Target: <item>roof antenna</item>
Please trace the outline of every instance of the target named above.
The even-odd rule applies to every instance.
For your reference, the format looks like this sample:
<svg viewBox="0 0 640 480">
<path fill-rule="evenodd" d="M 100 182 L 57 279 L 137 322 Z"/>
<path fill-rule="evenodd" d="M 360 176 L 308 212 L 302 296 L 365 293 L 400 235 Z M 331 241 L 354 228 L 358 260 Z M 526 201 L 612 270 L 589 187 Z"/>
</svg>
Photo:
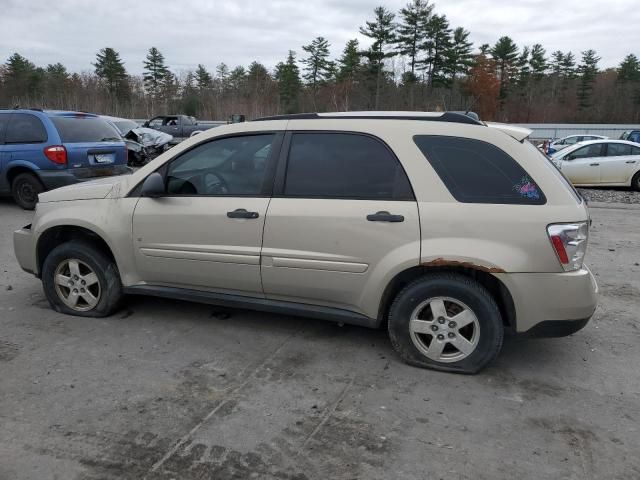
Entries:
<svg viewBox="0 0 640 480">
<path fill-rule="evenodd" d="M 471 110 L 474 106 L 478 98 L 479 97 L 474 96 L 471 103 L 467 109 L 465 113 L 465 115 L 468 115 Z"/>
</svg>

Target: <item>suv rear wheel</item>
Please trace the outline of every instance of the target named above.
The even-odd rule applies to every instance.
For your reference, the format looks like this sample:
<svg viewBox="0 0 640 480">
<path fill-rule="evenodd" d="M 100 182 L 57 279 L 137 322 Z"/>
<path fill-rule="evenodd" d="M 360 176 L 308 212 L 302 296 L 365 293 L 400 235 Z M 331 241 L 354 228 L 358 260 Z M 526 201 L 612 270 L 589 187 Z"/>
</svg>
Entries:
<svg viewBox="0 0 640 480">
<path fill-rule="evenodd" d="M 44 187 L 38 178 L 33 173 L 21 173 L 15 177 L 12 183 L 12 195 L 17 204 L 24 209 L 33 210 L 38 200 L 38 194 L 44 192 Z"/>
<path fill-rule="evenodd" d="M 404 361 L 413 365 L 440 370 L 464 373 L 476 373 L 493 360 L 501 349 L 504 332 L 500 311 L 495 301 L 487 290 L 476 281 L 463 275 L 452 273 L 437 273 L 420 278 L 407 286 L 399 293 L 391 306 L 388 325 L 391 342 Z"/>
<path fill-rule="evenodd" d="M 85 243 L 77 241 L 71 241 L 55 247 L 44 261 L 42 272 L 42 279 L 45 294 L 52 308 L 59 312 L 73 315 L 91 317 L 102 317 L 110 315 L 119 307 L 122 297 L 122 288 L 119 274 L 115 262 L 101 251 Z"/>
</svg>

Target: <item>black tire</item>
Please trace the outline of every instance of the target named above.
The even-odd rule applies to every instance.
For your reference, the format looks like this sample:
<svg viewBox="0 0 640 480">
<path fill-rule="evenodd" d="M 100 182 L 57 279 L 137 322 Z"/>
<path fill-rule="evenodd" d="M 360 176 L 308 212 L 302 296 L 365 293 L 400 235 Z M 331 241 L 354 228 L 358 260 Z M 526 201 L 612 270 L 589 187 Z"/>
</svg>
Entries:
<svg viewBox="0 0 640 480">
<path fill-rule="evenodd" d="M 640 193 L 640 171 L 638 171 L 633 177 L 631 183 L 631 188 L 636 191 L 639 191 Z"/>
<path fill-rule="evenodd" d="M 499 308 L 492 296 L 481 284 L 466 276 L 454 273 L 441 272 L 427 275 L 407 285 L 396 297 L 390 309 L 388 323 L 389 335 L 393 346 L 405 362 L 414 366 L 458 373 L 475 374 L 496 358 L 501 349 L 504 335 L 504 328 Z M 476 346 L 466 357 L 457 361 L 441 362 L 428 358 L 414 343 L 413 337 L 431 339 L 435 342 L 435 337 L 412 335 L 409 327 L 411 315 L 423 302 L 437 297 L 447 297 L 465 304 L 477 318 L 477 326 L 472 327 L 479 330 Z"/>
<path fill-rule="evenodd" d="M 38 194 L 42 193 L 45 190 L 42 184 L 35 174 L 29 173 L 21 173 L 14 178 L 11 185 L 12 194 L 15 201 L 21 208 L 28 210 L 33 210 L 38 202 Z"/>
<path fill-rule="evenodd" d="M 42 279 L 44 292 L 52 308 L 61 313 L 86 317 L 104 317 L 112 314 L 120 307 L 123 296 L 120 276 L 115 262 L 101 251 L 82 241 L 69 241 L 54 248 L 45 259 L 42 270 Z M 56 271 L 61 263 L 70 259 L 76 259 L 85 264 L 85 268 L 89 267 L 97 275 L 100 291 L 97 303 L 94 307 L 84 311 L 79 311 L 68 306 L 59 295 L 55 280 Z"/>
</svg>

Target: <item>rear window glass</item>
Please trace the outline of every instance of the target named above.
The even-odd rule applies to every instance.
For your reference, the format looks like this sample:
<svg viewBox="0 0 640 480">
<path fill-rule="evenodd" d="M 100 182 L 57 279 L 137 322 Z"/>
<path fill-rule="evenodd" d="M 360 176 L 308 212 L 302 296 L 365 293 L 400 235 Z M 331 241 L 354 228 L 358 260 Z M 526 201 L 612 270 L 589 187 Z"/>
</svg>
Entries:
<svg viewBox="0 0 640 480">
<path fill-rule="evenodd" d="M 41 120 L 35 116 L 30 114 L 16 113 L 12 115 L 7 128 L 5 142 L 13 144 L 28 143 L 41 143 L 47 141 L 47 133 Z"/>
<path fill-rule="evenodd" d="M 78 143 L 89 142 L 112 141 L 121 141 L 121 137 L 118 131 L 107 122 L 99 118 L 91 117 L 74 117 L 52 116 L 51 118 L 61 137 L 63 143 Z"/>
<path fill-rule="evenodd" d="M 488 143 L 473 139 L 443 136 L 423 136 L 414 136 L 414 141 L 441 179 L 454 198 L 460 202 L 472 203 L 518 204 L 541 205 L 546 203 L 546 198 L 537 184 L 516 161 L 502 150 Z"/>
</svg>

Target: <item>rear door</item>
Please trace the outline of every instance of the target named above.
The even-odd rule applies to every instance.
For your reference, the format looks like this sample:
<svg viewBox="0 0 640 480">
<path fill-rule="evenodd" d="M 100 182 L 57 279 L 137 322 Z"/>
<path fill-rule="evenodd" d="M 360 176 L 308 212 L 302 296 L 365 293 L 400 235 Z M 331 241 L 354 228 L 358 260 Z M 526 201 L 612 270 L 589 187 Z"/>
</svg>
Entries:
<svg viewBox="0 0 640 480">
<path fill-rule="evenodd" d="M 60 136 L 63 145 L 67 151 L 67 164 L 69 169 L 76 169 L 79 176 L 93 177 L 114 174 L 115 168 L 124 166 L 127 162 L 127 154 L 124 142 L 116 128 L 105 120 L 92 115 L 74 114 L 54 115 L 50 117 Z"/>
<path fill-rule="evenodd" d="M 263 296 L 260 275 L 260 253 L 265 216 L 273 184 L 273 168 L 283 134 L 275 132 L 259 132 L 215 139 L 201 144 L 179 155 L 163 168 L 167 191 L 165 196 L 158 198 L 140 198 L 135 209 L 133 219 L 133 235 L 136 269 L 145 283 L 182 287 L 256 296 Z"/>
<path fill-rule="evenodd" d="M 563 157 L 561 165 L 561 170 L 573 184 L 595 184 L 600 183 L 600 175 L 601 161 L 603 160 L 604 143 L 596 143 L 598 144 L 587 145 L 579 148 Z"/>
<path fill-rule="evenodd" d="M 610 142 L 606 144 L 606 156 L 600 159 L 600 183 L 622 183 L 628 180 L 631 168 L 637 159 L 632 156 L 632 145 L 621 143 Z"/>
<path fill-rule="evenodd" d="M 415 256 L 416 266 L 420 259 L 419 243 L 420 235 L 417 205 L 408 179 L 400 163 L 391 150 L 379 139 L 364 134 L 337 132 L 289 132 L 283 150 L 289 157 L 281 159 L 273 198 L 270 203 L 265 226 L 262 253 L 262 281 L 266 298 L 330 306 L 376 316 L 371 310 L 364 312 L 363 298 L 368 285 L 384 281 L 385 272 L 394 264 L 394 253 L 400 252 Z"/>
</svg>

